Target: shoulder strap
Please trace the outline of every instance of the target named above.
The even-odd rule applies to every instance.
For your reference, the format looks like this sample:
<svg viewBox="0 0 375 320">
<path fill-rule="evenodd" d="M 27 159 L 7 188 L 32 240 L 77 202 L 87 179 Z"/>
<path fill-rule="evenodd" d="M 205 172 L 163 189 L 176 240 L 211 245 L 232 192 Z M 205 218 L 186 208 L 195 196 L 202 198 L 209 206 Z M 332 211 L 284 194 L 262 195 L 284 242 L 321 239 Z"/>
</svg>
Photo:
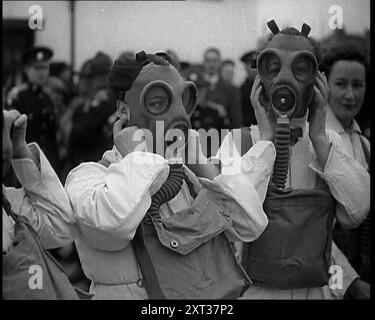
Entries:
<svg viewBox="0 0 375 320">
<path fill-rule="evenodd" d="M 107 169 L 111 163 L 107 160 L 103 159 L 102 159 L 97 162 L 97 163 L 102 165 L 106 167 Z"/>
<path fill-rule="evenodd" d="M 188 187 L 191 197 L 194 199 L 196 198 L 198 194 L 194 188 L 193 181 L 192 183 L 188 176 L 188 175 L 185 174 L 185 181 Z"/>
<path fill-rule="evenodd" d="M 235 141 L 234 142 L 242 157 L 253 145 L 253 142 L 251 134 L 251 130 L 250 127 L 242 127 L 244 128 L 240 128 L 241 132 L 241 142 L 240 146 L 236 140 L 236 139 L 234 139 Z"/>
<path fill-rule="evenodd" d="M 13 211 L 11 207 L 11 205 L 9 201 L 5 196 L 3 193 L 3 207 L 7 215 L 10 216 L 15 222 L 18 218 L 18 214 L 17 216 Z"/>
<path fill-rule="evenodd" d="M 136 258 L 142 274 L 144 286 L 148 295 L 150 299 L 165 299 L 159 284 L 157 275 L 152 263 L 151 259 L 148 254 L 147 251 L 142 234 L 143 223 L 141 223 L 138 227 L 132 242 Z"/>
<path fill-rule="evenodd" d="M 368 166 L 368 170 L 370 170 L 370 151 L 368 147 L 367 148 L 367 143 L 366 139 L 363 135 L 359 135 L 360 139 L 360 140 L 364 154 L 365 158 L 366 161 Z"/>
</svg>

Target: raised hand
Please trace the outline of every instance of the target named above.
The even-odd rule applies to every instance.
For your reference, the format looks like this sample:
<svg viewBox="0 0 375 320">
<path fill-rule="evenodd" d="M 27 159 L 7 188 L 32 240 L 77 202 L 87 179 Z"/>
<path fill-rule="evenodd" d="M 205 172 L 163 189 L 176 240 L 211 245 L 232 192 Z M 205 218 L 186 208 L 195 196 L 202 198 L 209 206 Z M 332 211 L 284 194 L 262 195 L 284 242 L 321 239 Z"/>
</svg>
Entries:
<svg viewBox="0 0 375 320">
<path fill-rule="evenodd" d="M 127 118 L 121 118 L 117 121 L 116 121 L 113 127 L 113 131 L 114 143 L 117 149 L 123 157 L 132 152 L 133 152 L 136 147 L 140 145 L 140 141 L 135 141 L 135 131 L 139 130 L 137 126 L 126 127 L 124 128 L 128 120 Z"/>
<path fill-rule="evenodd" d="M 267 140 L 272 141 L 274 136 L 274 128 L 270 114 L 268 110 L 262 104 L 260 100 L 260 95 L 262 91 L 263 87 L 260 80 L 259 76 L 257 75 L 254 81 L 250 97 L 254 110 L 255 117 L 256 117 L 259 130 L 260 134 L 260 140 Z"/>
<path fill-rule="evenodd" d="M 316 84 L 313 88 L 314 94 L 313 100 L 309 108 L 309 114 L 308 118 L 309 126 L 309 135 L 311 140 L 320 139 L 326 136 L 325 127 L 326 116 L 327 110 L 327 104 L 329 92 L 328 84 L 325 75 L 320 72 L 318 72 L 316 79 Z"/>
</svg>

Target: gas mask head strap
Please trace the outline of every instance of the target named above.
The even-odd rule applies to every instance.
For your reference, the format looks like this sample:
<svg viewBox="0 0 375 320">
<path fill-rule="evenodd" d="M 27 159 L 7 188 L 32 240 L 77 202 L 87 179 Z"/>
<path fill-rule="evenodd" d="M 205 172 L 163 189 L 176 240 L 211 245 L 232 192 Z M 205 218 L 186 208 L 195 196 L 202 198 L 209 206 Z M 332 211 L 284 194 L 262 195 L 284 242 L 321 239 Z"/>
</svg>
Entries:
<svg viewBox="0 0 375 320">
<path fill-rule="evenodd" d="M 267 25 L 270 30 L 273 34 L 274 35 L 278 34 L 280 32 L 279 28 L 276 23 L 275 20 L 271 20 L 267 22 Z M 304 23 L 303 24 L 301 30 L 301 34 L 307 38 L 311 30 L 311 28 L 308 24 Z"/>
<path fill-rule="evenodd" d="M 280 31 L 275 21 L 276 20 L 271 20 L 267 22 L 267 25 L 269 29 L 270 29 L 273 34 L 274 35 L 275 35 L 280 32 Z"/>
<path fill-rule="evenodd" d="M 141 62 L 142 67 L 146 65 L 151 62 L 152 62 L 157 65 L 168 66 L 169 66 L 168 57 L 169 57 L 166 53 L 160 52 L 156 54 L 146 54 L 145 51 L 141 51 L 136 54 L 136 59 L 140 64 Z"/>
<path fill-rule="evenodd" d="M 311 27 L 308 25 L 304 23 L 303 23 L 301 31 L 302 34 L 307 38 L 311 30 Z"/>
</svg>

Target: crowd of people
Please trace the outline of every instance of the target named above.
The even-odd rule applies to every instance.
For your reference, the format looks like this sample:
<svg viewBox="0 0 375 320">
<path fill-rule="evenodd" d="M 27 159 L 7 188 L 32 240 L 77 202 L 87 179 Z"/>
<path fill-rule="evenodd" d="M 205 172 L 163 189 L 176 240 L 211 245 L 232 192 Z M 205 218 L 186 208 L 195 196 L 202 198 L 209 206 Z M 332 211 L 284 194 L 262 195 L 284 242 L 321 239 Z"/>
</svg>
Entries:
<svg viewBox="0 0 375 320">
<path fill-rule="evenodd" d="M 368 59 L 359 48 L 348 44 L 333 46 L 321 56 L 315 41 L 308 37 L 310 27 L 280 29 L 271 21 L 272 36 L 260 47 L 250 50 L 239 57 L 247 76 L 240 87 L 234 83 L 235 61 L 223 58 L 219 49 L 211 47 L 204 52 L 202 63 L 196 64 L 181 61 L 172 49 L 154 54 L 125 51 L 114 60 L 101 50 L 85 62 L 77 74 L 65 62 L 53 62 L 53 51 L 46 47 L 33 47 L 22 54 L 25 81 L 5 91 L 3 110 L 3 254 L 6 259 L 6 271 L 15 266 L 11 254 L 20 238 L 21 222 L 37 231 L 41 251 L 45 250 L 59 261 L 68 277 L 54 280 L 64 286 L 66 295 L 56 294 L 56 298 L 131 299 L 163 298 L 320 299 L 368 299 L 370 294 L 370 157 L 369 128 L 362 128 L 356 120 L 365 100 Z M 172 162 L 161 156 L 146 141 L 146 152 L 139 152 L 131 138 L 137 128 L 146 129 L 157 136 L 155 123 L 162 120 L 166 129 L 179 128 L 186 134 L 185 145 L 198 144 L 198 148 L 187 149 L 190 158 L 203 159 L 205 163 Z M 242 139 L 236 147 L 241 168 L 234 174 L 224 174 L 225 169 L 237 163 L 224 151 L 235 139 L 228 133 L 216 149 L 191 129 L 240 130 Z M 5 287 L 22 274 L 15 271 L 3 275 L 5 297 L 18 298 L 18 286 Z M 339 265 L 343 271 L 343 285 L 339 288 L 332 285 L 328 270 L 331 265 Z M 22 298 L 36 298 L 27 289 L 23 288 Z M 90 295 L 71 290 L 69 283 Z M 14 256 L 25 258 L 18 250 Z M 219 159 L 219 166 L 211 159 Z"/>
</svg>

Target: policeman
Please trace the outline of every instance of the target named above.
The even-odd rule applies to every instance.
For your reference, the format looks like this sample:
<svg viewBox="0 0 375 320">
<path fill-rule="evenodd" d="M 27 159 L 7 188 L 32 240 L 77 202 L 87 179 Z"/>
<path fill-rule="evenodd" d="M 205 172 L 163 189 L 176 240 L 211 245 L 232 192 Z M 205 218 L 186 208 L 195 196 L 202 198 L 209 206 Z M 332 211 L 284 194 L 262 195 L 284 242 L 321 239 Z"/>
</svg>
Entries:
<svg viewBox="0 0 375 320">
<path fill-rule="evenodd" d="M 50 60 L 53 55 L 53 51 L 45 47 L 35 47 L 24 52 L 22 56 L 22 62 L 24 66 L 24 71 L 27 77 L 27 82 L 19 86 L 13 88 L 9 93 L 7 101 L 7 108 L 17 110 L 22 114 L 26 114 L 28 118 L 27 133 L 26 135 L 29 141 L 33 141 L 37 142 L 49 160 L 54 169 L 57 170 L 59 165 L 56 138 L 56 123 L 55 114 L 52 100 L 45 90 L 49 75 L 49 70 Z"/>
</svg>

